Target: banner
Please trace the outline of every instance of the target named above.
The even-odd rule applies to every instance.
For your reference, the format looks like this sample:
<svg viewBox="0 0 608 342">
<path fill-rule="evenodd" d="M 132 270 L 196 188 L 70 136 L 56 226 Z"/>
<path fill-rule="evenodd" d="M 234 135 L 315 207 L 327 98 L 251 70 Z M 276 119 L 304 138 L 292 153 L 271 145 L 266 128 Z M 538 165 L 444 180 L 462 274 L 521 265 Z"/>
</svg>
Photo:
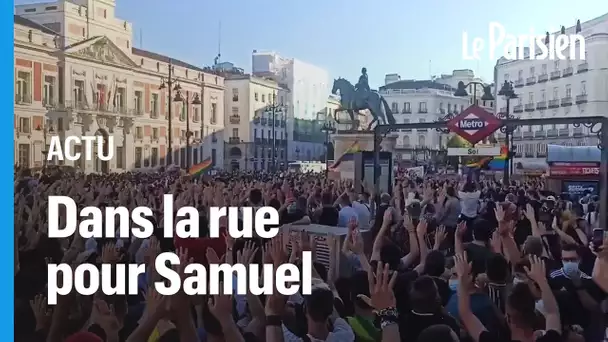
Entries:
<svg viewBox="0 0 608 342">
<path fill-rule="evenodd" d="M 563 181 L 562 186 L 562 191 L 568 193 L 575 195 L 583 195 L 587 191 L 588 191 L 595 195 L 599 194 L 599 182 L 595 181 Z"/>
</svg>

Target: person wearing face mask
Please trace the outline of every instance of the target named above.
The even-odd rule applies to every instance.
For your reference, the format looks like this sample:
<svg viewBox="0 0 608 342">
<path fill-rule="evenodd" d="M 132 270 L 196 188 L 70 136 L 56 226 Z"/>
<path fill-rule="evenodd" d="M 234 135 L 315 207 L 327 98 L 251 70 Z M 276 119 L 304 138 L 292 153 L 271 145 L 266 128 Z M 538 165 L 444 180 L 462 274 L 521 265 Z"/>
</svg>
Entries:
<svg viewBox="0 0 608 342">
<path fill-rule="evenodd" d="M 587 332 L 589 327 L 596 323 L 593 313 L 599 312 L 599 303 L 607 296 L 593 280 L 591 276 L 582 271 L 579 266 L 581 258 L 577 245 L 573 244 L 564 244 L 561 251 L 562 267 L 552 272 L 551 271 L 549 282 L 553 290 L 559 293 L 560 298 L 563 302 L 563 305 L 569 308 L 568 314 L 564 319 L 564 324 L 571 325 L 580 325 Z"/>
<path fill-rule="evenodd" d="M 533 257 L 529 268 L 525 269 L 526 275 L 539 287 L 546 311 L 544 335 L 540 336 L 534 335 L 537 328 L 535 310 L 535 300 L 529 289 L 527 284 L 520 283 L 514 286 L 506 301 L 505 315 L 508 332 L 506 333 L 483 324 L 473 312 L 470 307 L 469 296 L 466 295 L 471 281 L 470 275 L 471 268 L 465 255 L 457 255 L 456 268 L 460 282 L 458 290 L 459 316 L 466 330 L 475 342 L 553 342 L 562 341 L 562 326 L 558 306 L 547 281 L 544 263 L 538 257 Z"/>
</svg>

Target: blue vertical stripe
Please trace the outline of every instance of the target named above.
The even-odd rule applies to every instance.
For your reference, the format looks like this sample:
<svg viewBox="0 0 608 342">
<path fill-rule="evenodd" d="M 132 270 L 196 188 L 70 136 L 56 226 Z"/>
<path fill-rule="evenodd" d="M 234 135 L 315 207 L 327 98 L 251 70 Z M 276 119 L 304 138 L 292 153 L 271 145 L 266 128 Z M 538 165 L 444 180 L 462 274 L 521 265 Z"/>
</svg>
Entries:
<svg viewBox="0 0 608 342">
<path fill-rule="evenodd" d="M 0 212 L 4 220 L 4 233 L 12 235 L 0 239 L 0 269 L 5 270 L 5 275 L 13 279 L 14 271 L 14 209 L 14 195 L 9 197 L 8 193 L 14 193 L 13 181 L 14 161 L 14 111 L 13 97 L 14 91 L 14 38 L 13 1 L 0 1 L 0 44 L 3 52 L 0 57 L 4 62 L 0 61 L 0 74 L 5 83 L 0 92 L 0 105 L 6 105 L 7 109 L 0 112 L 4 113 L 0 117 L 5 123 L 0 125 L 0 139 L 5 141 L 2 156 L 3 161 L 0 165 L 0 180 L 1 187 L 0 196 Z M 9 341 L 14 340 L 14 281 L 7 279 L 0 283 L 0 295 L 4 296 L 0 320 L 0 329 L 3 335 L 3 340 Z"/>
</svg>

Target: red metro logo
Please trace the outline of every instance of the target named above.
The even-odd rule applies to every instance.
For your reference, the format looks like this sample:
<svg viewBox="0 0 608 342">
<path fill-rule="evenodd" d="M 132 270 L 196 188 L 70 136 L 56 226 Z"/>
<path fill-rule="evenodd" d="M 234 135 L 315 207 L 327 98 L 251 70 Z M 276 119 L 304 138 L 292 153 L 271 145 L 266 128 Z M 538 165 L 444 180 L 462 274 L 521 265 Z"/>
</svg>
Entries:
<svg viewBox="0 0 608 342">
<path fill-rule="evenodd" d="M 461 137 L 470 143 L 475 144 L 488 136 L 502 126 L 502 121 L 494 116 L 493 114 L 476 105 L 472 105 L 456 116 L 447 122 L 447 128 Z"/>
</svg>

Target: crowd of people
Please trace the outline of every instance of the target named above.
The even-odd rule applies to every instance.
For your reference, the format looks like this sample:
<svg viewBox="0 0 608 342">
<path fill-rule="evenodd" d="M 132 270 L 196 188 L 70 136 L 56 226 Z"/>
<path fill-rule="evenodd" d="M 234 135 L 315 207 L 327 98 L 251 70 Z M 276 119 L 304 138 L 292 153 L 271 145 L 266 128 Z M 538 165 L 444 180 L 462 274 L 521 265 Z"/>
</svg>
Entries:
<svg viewBox="0 0 608 342">
<path fill-rule="evenodd" d="M 541 181 L 504 185 L 494 181 L 473 182 L 457 178 L 399 178 L 392 193 L 375 194 L 371 188 L 354 188 L 351 181 L 331 181 L 318 174 L 247 172 L 192 178 L 175 171 L 97 175 L 83 175 L 49 169 L 39 172 L 18 169 L 15 178 L 15 341 L 82 342 L 315 341 L 360 342 L 553 341 L 607 341 L 608 242 L 598 224 L 600 212 L 597 198 L 588 193 L 581 198 L 567 198 L 545 191 Z M 312 293 L 286 297 L 276 292 L 272 295 L 162 296 L 151 285 L 158 280 L 153 262 L 157 254 L 170 250 L 180 255 L 180 260 L 205 263 L 298 263 L 303 251 L 311 251 L 314 259 Z M 80 206 L 152 207 L 157 224 L 163 221 L 162 200 L 163 194 L 174 194 L 175 209 L 188 204 L 199 209 L 202 237 L 194 239 L 164 239 L 160 225 L 150 239 L 85 239 L 77 234 L 67 239 L 48 239 L 47 197 L 53 195 L 71 196 Z M 76 266 L 82 263 L 102 264 L 145 263 L 147 272 L 138 279 L 139 295 L 128 296 L 96 294 L 88 297 L 75 292 L 60 297 L 56 306 L 46 305 L 47 264 L 61 262 Z M 272 239 L 207 238 L 208 208 L 215 206 L 273 206 L 279 211 L 282 233 Z M 308 234 L 305 226 L 317 223 L 328 227 L 325 236 Z M 224 229 L 230 220 L 241 220 L 233 216 L 219 223 Z M 347 230 L 346 237 L 333 233 Z"/>
</svg>

